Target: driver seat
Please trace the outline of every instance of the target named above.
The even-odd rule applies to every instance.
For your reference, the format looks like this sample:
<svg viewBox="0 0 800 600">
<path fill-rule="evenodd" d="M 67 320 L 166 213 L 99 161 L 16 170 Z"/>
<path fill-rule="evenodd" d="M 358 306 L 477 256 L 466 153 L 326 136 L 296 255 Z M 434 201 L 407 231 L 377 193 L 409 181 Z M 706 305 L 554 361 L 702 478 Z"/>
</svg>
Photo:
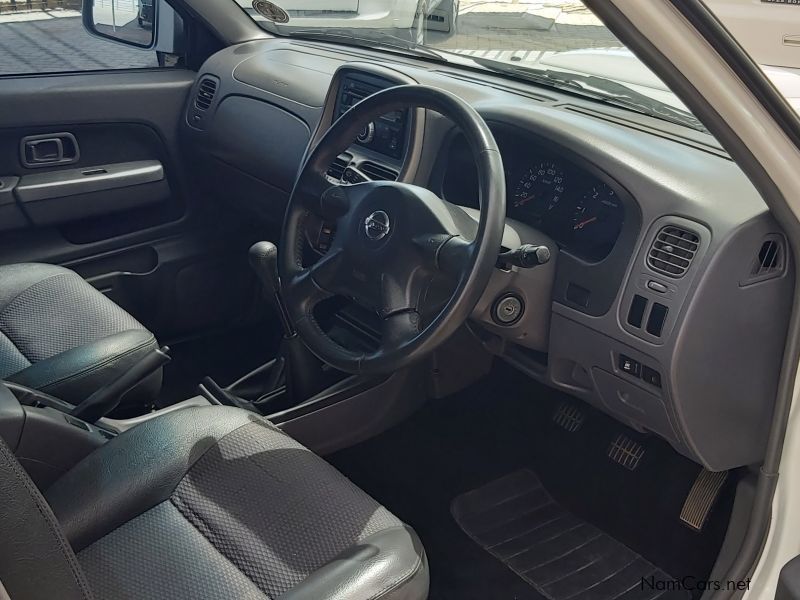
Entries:
<svg viewBox="0 0 800 600">
<path fill-rule="evenodd" d="M 92 453 L 41 495 L 2 440 L 0 446 L 0 581 L 11 599 L 208 599 L 353 600 L 364 599 L 418 600 L 428 597 L 428 571 L 424 550 L 413 531 L 328 464 L 256 414 L 232 407 L 213 406 L 178 410 L 148 421 L 120 435 Z"/>
</svg>

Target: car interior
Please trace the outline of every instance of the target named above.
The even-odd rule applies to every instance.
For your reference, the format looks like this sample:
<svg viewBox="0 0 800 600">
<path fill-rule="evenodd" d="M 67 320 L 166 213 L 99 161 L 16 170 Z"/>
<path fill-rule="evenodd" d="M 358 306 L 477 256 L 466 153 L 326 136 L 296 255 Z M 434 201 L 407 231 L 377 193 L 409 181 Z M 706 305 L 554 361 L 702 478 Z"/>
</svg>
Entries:
<svg viewBox="0 0 800 600">
<path fill-rule="evenodd" d="M 701 596 L 668 586 L 675 579 L 713 580 L 735 559 L 752 508 L 755 482 L 765 451 L 795 285 L 788 239 L 747 177 L 710 133 L 504 75 L 365 47 L 277 36 L 227 46 L 190 11 L 181 11 L 195 59 L 173 68 L 15 78 L 0 83 L 0 452 L 3 538 L 12 541 L 0 553 L 0 578 L 9 598 L 330 598 L 624 600 Z"/>
</svg>

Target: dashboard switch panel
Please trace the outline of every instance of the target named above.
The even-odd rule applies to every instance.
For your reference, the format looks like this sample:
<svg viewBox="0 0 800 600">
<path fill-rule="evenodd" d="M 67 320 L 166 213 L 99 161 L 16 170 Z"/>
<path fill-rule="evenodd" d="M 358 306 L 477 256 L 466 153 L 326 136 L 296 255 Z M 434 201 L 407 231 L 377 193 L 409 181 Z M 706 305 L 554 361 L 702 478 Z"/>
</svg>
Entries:
<svg viewBox="0 0 800 600">
<path fill-rule="evenodd" d="M 668 311 L 668 307 L 655 301 L 649 315 L 646 329 L 648 333 L 657 337 L 660 337 L 665 323 Z"/>
<path fill-rule="evenodd" d="M 640 377 L 641 366 L 639 362 L 628 357 L 624 355 L 620 354 L 618 363 L 619 369 L 623 372 L 636 377 Z"/>
<path fill-rule="evenodd" d="M 659 372 L 643 364 L 641 371 L 641 376 L 642 380 L 651 385 L 658 388 L 662 388 L 661 380 L 661 376 Z"/>
<path fill-rule="evenodd" d="M 634 327 L 641 328 L 644 319 L 644 315 L 649 301 L 644 297 L 640 295 L 635 295 L 631 303 L 627 318 L 629 324 Z"/>
</svg>

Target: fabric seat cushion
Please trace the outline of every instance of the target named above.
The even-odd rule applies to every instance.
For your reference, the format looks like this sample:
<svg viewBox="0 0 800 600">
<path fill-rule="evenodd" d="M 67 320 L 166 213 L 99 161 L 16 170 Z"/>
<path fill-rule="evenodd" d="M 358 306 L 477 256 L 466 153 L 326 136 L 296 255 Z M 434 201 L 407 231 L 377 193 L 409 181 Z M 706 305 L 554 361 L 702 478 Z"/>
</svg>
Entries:
<svg viewBox="0 0 800 600">
<path fill-rule="evenodd" d="M 229 407 L 207 407 L 180 410 L 134 428 L 88 457 L 49 489 L 46 495 L 99 598 L 281 598 L 287 600 L 338 598 L 425 598 L 428 582 L 424 552 L 415 534 L 396 517 L 317 456 L 256 415 Z"/>
<path fill-rule="evenodd" d="M 156 338 L 134 318 L 72 271 L 54 265 L 26 263 L 0 266 L 0 378 L 41 390 L 75 404 L 131 366 L 142 356 L 157 346 Z M 152 399 L 160 388 L 160 374 L 125 400 L 138 403 Z"/>
</svg>

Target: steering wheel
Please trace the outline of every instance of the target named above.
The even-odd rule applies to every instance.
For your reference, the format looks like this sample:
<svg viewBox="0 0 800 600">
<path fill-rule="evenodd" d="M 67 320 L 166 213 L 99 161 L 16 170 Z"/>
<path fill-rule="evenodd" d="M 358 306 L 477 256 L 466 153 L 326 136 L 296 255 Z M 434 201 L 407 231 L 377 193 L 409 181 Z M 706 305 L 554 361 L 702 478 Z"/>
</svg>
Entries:
<svg viewBox="0 0 800 600">
<path fill-rule="evenodd" d="M 403 85 L 382 90 L 361 101 L 336 120 L 308 155 L 297 177 L 289 201 L 283 227 L 279 273 L 289 314 L 302 340 L 319 359 L 340 370 L 352 373 L 375 373 L 396 371 L 424 357 L 450 337 L 468 318 L 486 288 L 500 250 L 505 220 L 505 180 L 502 158 L 489 127 L 473 108 L 452 93 L 422 85 Z M 449 118 L 462 132 L 478 166 L 480 216 L 477 223 L 459 207 L 449 203 L 424 188 L 403 183 L 374 181 L 350 185 L 336 185 L 325 175 L 334 158 L 349 147 L 367 123 L 385 114 L 414 107 L 429 109 Z M 356 352 L 337 344 L 322 330 L 314 315 L 314 309 L 323 299 L 342 295 L 377 313 L 382 319 L 381 345 L 373 352 Z M 335 235 L 326 254 L 310 267 L 303 264 L 304 222 L 310 212 L 335 225 Z M 424 323 L 420 316 L 433 279 L 444 276 L 454 282 L 454 291 L 437 316 Z"/>
</svg>

